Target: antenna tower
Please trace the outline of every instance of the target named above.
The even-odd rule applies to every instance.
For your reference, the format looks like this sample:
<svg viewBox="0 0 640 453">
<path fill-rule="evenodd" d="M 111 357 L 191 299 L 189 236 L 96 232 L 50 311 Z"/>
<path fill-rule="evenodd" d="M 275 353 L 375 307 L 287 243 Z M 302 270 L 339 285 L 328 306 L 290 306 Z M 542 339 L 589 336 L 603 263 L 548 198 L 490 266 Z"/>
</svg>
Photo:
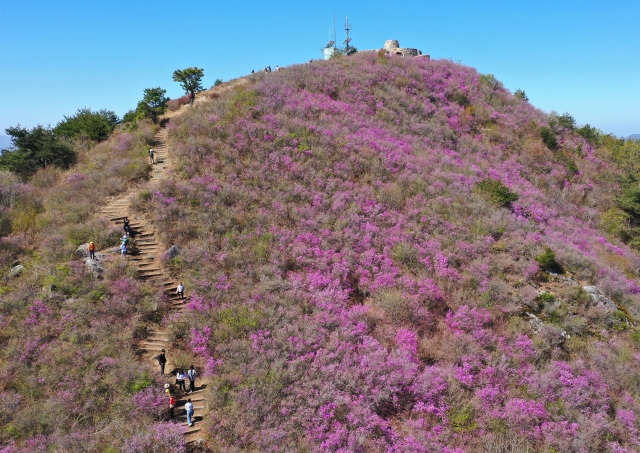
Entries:
<svg viewBox="0 0 640 453">
<path fill-rule="evenodd" d="M 326 44 L 325 48 L 331 48 L 335 49 L 336 47 L 336 40 L 335 19 L 335 14 L 334 12 L 333 22 L 331 28 L 330 26 L 329 35 L 329 42 Z"/>
<path fill-rule="evenodd" d="M 349 21 L 347 16 L 345 19 L 345 25 L 344 30 L 345 28 L 346 39 L 344 40 L 345 48 L 345 52 L 347 55 L 349 54 L 351 38 L 349 37 L 349 33 L 351 29 L 351 25 Z"/>
</svg>

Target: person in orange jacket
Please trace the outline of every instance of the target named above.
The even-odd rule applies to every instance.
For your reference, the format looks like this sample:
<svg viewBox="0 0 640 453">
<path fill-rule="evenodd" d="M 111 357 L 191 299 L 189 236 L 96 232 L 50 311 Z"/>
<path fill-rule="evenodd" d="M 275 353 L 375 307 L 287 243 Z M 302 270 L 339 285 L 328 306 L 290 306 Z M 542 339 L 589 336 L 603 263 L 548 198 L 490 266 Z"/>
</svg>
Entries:
<svg viewBox="0 0 640 453">
<path fill-rule="evenodd" d="M 90 242 L 88 247 L 89 255 L 90 259 L 95 260 L 95 256 L 96 246 L 94 242 Z"/>
</svg>

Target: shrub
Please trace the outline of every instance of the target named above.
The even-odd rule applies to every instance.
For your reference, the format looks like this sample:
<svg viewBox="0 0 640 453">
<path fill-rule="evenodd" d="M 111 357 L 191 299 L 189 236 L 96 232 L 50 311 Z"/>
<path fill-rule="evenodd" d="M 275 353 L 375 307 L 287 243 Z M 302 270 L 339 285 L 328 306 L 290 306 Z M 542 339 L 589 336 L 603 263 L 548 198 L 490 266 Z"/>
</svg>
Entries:
<svg viewBox="0 0 640 453">
<path fill-rule="evenodd" d="M 562 273 L 563 269 L 561 265 L 557 262 L 555 258 L 555 254 L 549 247 L 545 247 L 543 252 L 538 255 L 533 259 L 539 264 L 541 269 L 557 273 Z"/>
<path fill-rule="evenodd" d="M 167 101 L 167 106 L 168 110 L 173 111 L 177 111 L 180 107 L 189 103 L 189 97 L 186 95 L 181 97 Z"/>
<path fill-rule="evenodd" d="M 558 143 L 554 133 L 550 128 L 546 127 L 542 127 L 539 133 L 545 145 L 548 149 L 553 151 L 558 149 Z"/>
<path fill-rule="evenodd" d="M 510 207 L 512 202 L 516 201 L 520 197 L 514 192 L 513 192 L 505 185 L 500 181 L 495 179 L 487 178 L 476 184 L 477 191 L 487 198 L 491 203 L 499 207 Z"/>
</svg>

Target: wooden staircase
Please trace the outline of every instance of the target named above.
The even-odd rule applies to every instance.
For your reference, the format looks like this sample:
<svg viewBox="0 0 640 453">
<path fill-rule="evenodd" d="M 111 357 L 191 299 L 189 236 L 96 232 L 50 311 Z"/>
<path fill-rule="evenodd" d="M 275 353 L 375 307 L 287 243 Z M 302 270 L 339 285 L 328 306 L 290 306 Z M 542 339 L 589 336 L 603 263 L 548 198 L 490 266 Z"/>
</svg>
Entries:
<svg viewBox="0 0 640 453">
<path fill-rule="evenodd" d="M 178 313 L 186 309 L 186 300 L 182 300 L 176 293 L 177 282 L 171 278 L 164 268 L 161 255 L 164 247 L 157 241 L 155 229 L 143 219 L 133 218 L 130 214 L 131 201 L 139 194 L 139 189 L 134 189 L 113 200 L 100 210 L 100 215 L 107 218 L 113 223 L 122 227 L 124 218 L 129 217 L 131 227 L 136 233 L 130 242 L 130 250 L 127 259 L 137 270 L 140 279 L 145 280 L 155 286 L 166 295 L 173 310 Z M 196 390 L 190 393 L 176 395 L 177 404 L 174 419 L 184 426 L 184 435 L 187 443 L 194 443 L 205 440 L 201 429 L 206 412 L 206 401 L 204 395 L 206 383 L 199 375 L 196 379 Z M 159 373 L 159 366 L 155 357 L 165 348 L 168 362 L 164 372 L 175 368 L 171 362 L 171 350 L 167 329 L 157 325 L 148 325 L 148 337 L 137 343 L 137 351 L 142 362 L 155 373 Z M 167 143 L 168 133 L 165 122 L 154 138 L 155 146 L 153 146 L 156 163 L 152 166 L 151 183 L 157 185 L 162 181 L 170 164 Z M 190 397 L 194 406 L 193 427 L 188 427 L 184 407 Z M 176 380 L 165 377 L 166 383 L 172 383 Z"/>
</svg>

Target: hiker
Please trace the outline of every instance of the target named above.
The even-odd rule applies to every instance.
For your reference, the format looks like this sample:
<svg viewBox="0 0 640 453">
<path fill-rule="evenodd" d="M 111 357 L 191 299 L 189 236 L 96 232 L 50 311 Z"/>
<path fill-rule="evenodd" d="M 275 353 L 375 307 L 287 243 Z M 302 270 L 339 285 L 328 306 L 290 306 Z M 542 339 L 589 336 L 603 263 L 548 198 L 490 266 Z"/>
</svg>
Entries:
<svg viewBox="0 0 640 453">
<path fill-rule="evenodd" d="M 281 69 L 279 66 L 279 65 L 276 66 L 276 71 L 282 70 Z"/>
<path fill-rule="evenodd" d="M 174 409 L 176 405 L 176 400 L 174 396 L 172 395 L 170 396 L 169 397 L 169 402 L 170 418 L 173 419 L 174 417 Z"/>
<path fill-rule="evenodd" d="M 184 292 L 184 287 L 183 282 L 180 282 L 176 289 L 176 293 L 184 300 L 185 299 Z"/>
<path fill-rule="evenodd" d="M 127 253 L 127 247 L 125 243 L 122 243 L 120 247 L 120 249 L 121 255 L 125 257 L 126 259 Z"/>
<path fill-rule="evenodd" d="M 148 152 L 150 159 L 150 163 L 152 164 L 156 163 L 154 161 L 154 151 L 151 147 Z"/>
<path fill-rule="evenodd" d="M 136 233 L 132 228 L 129 221 L 128 217 L 124 217 L 123 224 L 124 234 L 133 237 L 135 237 Z"/>
<path fill-rule="evenodd" d="M 171 385 L 172 384 L 167 383 L 165 384 L 164 385 L 164 390 L 165 394 L 169 397 L 173 395 L 173 391 Z"/>
<path fill-rule="evenodd" d="M 164 376 L 164 369 L 167 362 L 167 360 L 165 354 L 165 349 L 162 349 L 160 354 L 157 357 L 160 367 L 160 372 L 161 376 Z"/>
<path fill-rule="evenodd" d="M 183 370 L 182 369 L 178 369 L 176 375 L 176 384 L 183 393 L 186 393 L 186 385 L 185 387 L 186 376 Z"/>
<path fill-rule="evenodd" d="M 186 414 L 187 418 L 187 422 L 189 427 L 193 426 L 193 422 L 192 419 L 194 411 L 193 404 L 190 398 L 189 398 L 187 403 L 185 405 Z"/>
<path fill-rule="evenodd" d="M 124 235 L 121 240 L 121 243 L 125 245 L 125 246 L 128 245 L 129 240 L 128 236 Z"/>
<path fill-rule="evenodd" d="M 195 388 L 195 380 L 197 373 L 195 369 L 194 370 L 194 365 L 191 365 L 188 371 L 187 370 L 187 375 L 189 379 L 190 385 L 190 390 L 191 394 L 194 390 Z"/>
<path fill-rule="evenodd" d="M 90 259 L 95 260 L 95 256 L 96 246 L 94 242 L 90 242 L 88 247 L 89 255 Z"/>
</svg>

